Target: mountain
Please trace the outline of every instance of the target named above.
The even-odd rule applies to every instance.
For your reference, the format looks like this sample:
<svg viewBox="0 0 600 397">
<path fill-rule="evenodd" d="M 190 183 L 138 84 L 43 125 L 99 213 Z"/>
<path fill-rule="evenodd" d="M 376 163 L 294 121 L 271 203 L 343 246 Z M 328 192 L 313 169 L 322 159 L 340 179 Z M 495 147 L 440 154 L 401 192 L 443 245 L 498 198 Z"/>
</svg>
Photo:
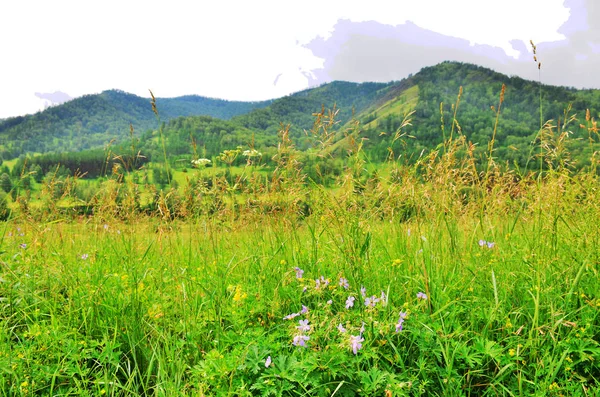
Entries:
<svg viewBox="0 0 600 397">
<path fill-rule="evenodd" d="M 363 112 L 374 104 L 383 99 L 388 92 L 397 83 L 355 83 L 338 81 L 309 89 L 275 100 L 268 106 L 234 117 L 226 121 L 203 116 L 180 117 L 172 120 L 165 125 L 166 151 L 172 157 L 191 155 L 195 143 L 199 155 L 206 157 L 216 156 L 224 150 L 250 146 L 259 148 L 267 153 L 274 150 L 278 142 L 278 133 L 284 125 L 290 124 L 290 135 L 299 149 L 307 149 L 311 144 L 307 131 L 312 128 L 315 120 L 315 113 L 319 113 L 323 109 L 331 110 L 336 109 L 337 113 L 335 119 L 340 123 L 345 123 L 355 115 Z M 141 144 L 150 158 L 161 158 L 162 148 L 157 139 L 145 140 Z M 336 124 L 336 131 L 344 124 Z"/>
<path fill-rule="evenodd" d="M 128 136 L 130 132 L 130 125 L 137 131 L 143 131 L 157 127 L 159 123 L 151 107 L 149 99 L 116 90 L 110 90 L 97 94 L 84 96 L 34 114 L 6 119 L 0 122 L 0 144 L 2 148 L 0 154 L 5 159 L 15 157 L 27 152 L 76 151 L 103 146 L 114 140 L 118 141 Z M 157 98 L 156 103 L 160 116 L 160 121 L 166 122 L 175 117 L 194 115 L 206 115 L 226 119 L 269 105 L 270 101 L 256 102 L 235 102 L 189 95 L 175 98 Z"/>
<path fill-rule="evenodd" d="M 510 77 L 479 66 L 454 62 L 445 62 L 425 69 L 403 81 L 387 83 L 362 83 L 334 82 L 273 101 L 270 105 L 233 118 L 227 122 L 206 118 L 191 117 L 174 119 L 165 126 L 168 153 L 181 156 L 191 155 L 192 139 L 207 157 L 214 156 L 225 150 L 241 146 L 253 146 L 269 155 L 273 154 L 278 142 L 277 133 L 283 124 L 291 123 L 291 136 L 299 149 L 308 149 L 314 142 L 305 131 L 310 130 L 318 112 L 324 106 L 330 110 L 334 105 L 338 108 L 335 142 L 326 150 L 328 155 L 345 155 L 351 141 L 362 138 L 364 151 L 370 160 L 375 163 L 387 160 L 392 148 L 395 157 L 412 164 L 422 154 L 435 148 L 445 139 L 462 137 L 473 144 L 473 155 L 478 158 L 485 158 L 489 155 L 488 144 L 493 137 L 494 141 L 493 156 L 498 160 L 520 167 L 526 167 L 532 159 L 532 149 L 543 144 L 555 161 L 564 161 L 571 155 L 580 167 L 588 164 L 593 151 L 598 149 L 590 140 L 599 137 L 591 122 L 600 117 L 600 91 L 549 86 L 515 77 Z M 560 124 L 560 128 L 547 128 L 540 143 L 540 99 L 542 112 L 541 121 L 554 120 L 550 125 Z M 400 140 L 392 141 L 407 115 L 409 123 L 400 129 Z M 360 122 L 359 132 L 351 130 L 353 120 Z M 561 139 L 560 133 L 569 130 L 569 140 Z M 155 143 L 149 152 L 160 153 Z M 589 108 L 590 119 L 586 121 L 586 112 Z M 503 85 L 502 103 L 499 104 Z"/>
<path fill-rule="evenodd" d="M 570 152 L 579 166 L 584 166 L 597 149 L 598 131 L 592 123 L 600 117 L 600 91 L 549 86 L 515 77 L 510 77 L 479 66 L 455 62 L 446 62 L 423 69 L 410 78 L 388 83 L 369 83 L 333 82 L 271 101 L 251 104 L 190 97 L 157 100 L 168 155 L 173 161 L 190 159 L 193 154 L 211 158 L 228 149 L 254 147 L 263 152 L 265 161 L 269 161 L 278 144 L 278 131 L 286 124 L 291 124 L 290 133 L 297 148 L 306 149 L 316 144 L 308 132 L 322 108 L 338 110 L 334 128 L 335 142 L 327 150 L 332 157 L 345 155 L 351 141 L 362 138 L 364 151 L 371 162 L 382 162 L 389 156 L 391 148 L 396 157 L 413 163 L 420 154 L 437 147 L 444 139 L 462 137 L 472 144 L 475 157 L 485 157 L 489 152 L 488 143 L 494 138 L 494 158 L 524 168 L 530 161 L 533 150 L 542 144 L 555 161 L 564 161 Z M 108 91 L 98 95 L 83 97 L 34 115 L 6 120 L 0 124 L 0 137 L 5 157 L 26 152 L 66 151 L 101 147 L 113 138 L 122 140 L 129 135 L 129 122 L 133 124 L 138 147 L 150 159 L 163 157 L 163 149 L 157 133 L 159 125 L 147 99 L 117 91 Z M 548 128 L 540 135 L 540 123 L 551 119 L 561 127 Z M 400 140 L 392 140 L 408 114 L 410 122 L 402 127 Z M 350 130 L 356 120 L 361 128 Z M 569 140 L 562 139 L 565 131 L 569 131 Z"/>
<path fill-rule="evenodd" d="M 464 135 L 466 141 L 474 144 L 474 153 L 477 158 L 488 154 L 488 142 L 494 138 L 494 157 L 523 168 L 531 159 L 532 148 L 544 145 L 551 155 L 566 157 L 568 150 L 578 161 L 580 166 L 586 165 L 595 147 L 590 142 L 592 137 L 598 142 L 598 133 L 593 131 L 592 119 L 600 119 L 600 90 L 578 90 L 573 88 L 550 86 L 516 77 L 510 77 L 476 65 L 453 62 L 445 62 L 425 69 L 392 88 L 390 99 L 374 105 L 358 116 L 363 123 L 363 136 L 369 138 L 370 153 L 377 162 L 389 155 L 389 136 L 396 132 L 407 112 L 414 110 L 411 122 L 403 131 L 414 138 L 404 138 L 402 148 L 398 147 L 397 153 L 413 159 L 422 152 L 433 148 L 451 135 L 455 138 Z M 540 126 L 549 120 L 554 127 L 545 129 L 540 142 Z M 569 131 L 569 140 L 561 140 L 561 133 Z"/>
</svg>

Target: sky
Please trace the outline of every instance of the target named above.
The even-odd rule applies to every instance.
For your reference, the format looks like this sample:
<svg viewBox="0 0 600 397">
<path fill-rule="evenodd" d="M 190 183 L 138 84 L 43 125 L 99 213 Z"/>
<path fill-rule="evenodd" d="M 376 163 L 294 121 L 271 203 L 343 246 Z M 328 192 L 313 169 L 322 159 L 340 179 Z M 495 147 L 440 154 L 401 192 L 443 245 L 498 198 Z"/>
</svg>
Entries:
<svg viewBox="0 0 600 397">
<path fill-rule="evenodd" d="M 150 88 L 158 98 L 194 94 L 222 99 L 251 101 L 276 98 L 333 80 L 385 82 L 404 78 L 422 68 L 447 60 L 475 63 L 505 73 L 552 84 L 588 88 L 600 88 L 600 28 L 600 0 L 423 0 L 317 1 L 223 0 L 219 1 L 89 0 L 21 0 L 0 2 L 0 49 L 0 119 L 32 113 L 74 97 L 117 89 L 148 97 Z M 530 40 L 534 40 L 542 67 L 540 76 L 532 57 Z"/>
</svg>

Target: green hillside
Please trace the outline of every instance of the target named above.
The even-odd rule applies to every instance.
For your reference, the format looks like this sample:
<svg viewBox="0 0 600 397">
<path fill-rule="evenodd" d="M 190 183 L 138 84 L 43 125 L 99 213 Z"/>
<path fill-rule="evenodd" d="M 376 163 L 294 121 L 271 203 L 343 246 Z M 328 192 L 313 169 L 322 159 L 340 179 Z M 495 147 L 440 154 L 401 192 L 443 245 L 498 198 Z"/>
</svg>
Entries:
<svg viewBox="0 0 600 397">
<path fill-rule="evenodd" d="M 318 114 L 325 108 L 324 116 L 335 107 L 335 123 L 330 129 L 331 139 L 325 153 L 333 157 L 344 156 L 351 143 L 361 140 L 363 151 L 372 163 L 386 161 L 392 148 L 395 157 L 413 163 L 421 154 L 435 148 L 447 138 L 462 138 L 471 143 L 473 156 L 484 158 L 489 154 L 488 144 L 494 136 L 493 156 L 497 161 L 508 162 L 511 166 L 524 167 L 531 161 L 533 147 L 563 145 L 555 161 L 570 157 L 575 167 L 585 166 L 594 150 L 592 120 L 598 118 L 600 107 L 600 91 L 548 86 L 516 77 L 510 77 L 479 66 L 454 62 L 445 63 L 425 68 L 415 75 L 399 82 L 383 83 L 366 83 L 334 82 L 310 89 L 266 103 L 238 103 L 191 97 L 157 100 L 157 107 L 162 120 L 166 122 L 162 130 L 167 154 L 173 161 L 190 159 L 195 156 L 211 158 L 228 149 L 253 147 L 264 153 L 264 161 L 268 162 L 279 141 L 278 133 L 284 125 L 291 124 L 290 135 L 296 148 L 306 150 L 315 146 L 315 138 L 309 133 Z M 129 136 L 129 123 L 133 123 L 136 146 L 148 159 L 165 157 L 156 119 L 148 100 L 118 91 L 108 91 L 99 95 L 87 96 L 25 118 L 8 120 L 0 125 L 4 159 L 26 152 L 73 151 L 100 148 L 114 138 L 118 142 Z M 554 120 L 540 136 L 540 94 L 543 122 Z M 208 117 L 193 109 L 210 109 Z M 584 119 L 589 108 L 589 121 Z M 570 139 L 564 141 L 566 130 Z M 504 91 L 501 104 L 500 99 L 503 85 Z M 407 123 L 398 133 L 403 121 Z"/>
<path fill-rule="evenodd" d="M 425 68 L 412 78 L 403 82 L 404 89 L 396 89 L 395 96 L 357 116 L 363 123 L 362 137 L 369 138 L 364 147 L 376 162 L 388 157 L 390 138 L 398 129 L 407 113 L 414 110 L 411 116 L 411 125 L 403 129 L 405 136 L 401 150 L 396 153 L 413 160 L 421 153 L 436 147 L 446 138 L 464 136 L 465 140 L 473 143 L 476 156 L 483 156 L 494 133 L 495 122 L 498 115 L 498 122 L 494 139 L 494 158 L 524 167 L 530 158 L 533 143 L 539 146 L 540 116 L 540 93 L 542 109 L 542 123 L 552 120 L 553 127 L 544 132 L 548 144 L 559 139 L 561 132 L 569 131 L 569 142 L 565 147 L 578 162 L 578 166 L 584 166 L 590 157 L 592 147 L 589 143 L 591 119 L 586 123 L 585 116 L 588 109 L 590 117 L 598 119 L 600 108 L 600 90 L 577 90 L 573 88 L 548 86 L 519 78 L 507 76 L 482 67 L 454 62 L 445 62 L 436 66 Z M 503 83 L 505 87 L 499 115 L 497 114 Z"/>
<path fill-rule="evenodd" d="M 112 90 L 93 95 L 87 95 L 31 115 L 6 119 L 0 122 L 0 153 L 3 159 L 13 158 L 25 153 L 59 151 L 77 151 L 102 147 L 113 141 L 119 141 L 128 136 L 130 132 L 130 124 L 138 131 L 145 131 L 157 127 L 157 119 L 151 108 L 149 99 L 116 90 Z M 268 105 L 269 101 L 259 102 L 238 102 L 194 96 L 185 96 L 174 98 L 157 98 L 157 106 L 160 110 L 160 120 L 166 121 L 180 116 L 205 115 L 226 119 Z"/>
<path fill-rule="evenodd" d="M 435 148 L 445 139 L 464 137 L 465 141 L 473 143 L 473 155 L 479 158 L 488 156 L 488 144 L 494 135 L 494 157 L 498 161 L 507 162 L 512 166 L 524 167 L 532 160 L 532 149 L 539 146 L 540 116 L 540 83 L 504 75 L 478 66 L 453 62 L 447 62 L 426 68 L 411 78 L 387 84 L 358 84 L 343 82 L 335 82 L 274 101 L 271 105 L 233 118 L 228 122 L 198 118 L 184 118 L 171 121 L 166 127 L 168 153 L 180 155 L 192 153 L 192 138 L 199 144 L 205 156 L 215 156 L 227 149 L 252 146 L 270 154 L 278 143 L 277 133 L 283 124 L 290 123 L 294 144 L 301 149 L 308 149 L 314 140 L 305 132 L 311 129 L 317 113 L 324 107 L 331 110 L 335 104 L 339 111 L 336 116 L 335 141 L 327 150 L 328 155 L 344 156 L 351 141 L 361 137 L 364 151 L 371 161 L 376 163 L 386 160 L 393 146 L 394 155 L 412 163 L 421 154 Z M 555 127 L 544 130 L 545 145 L 552 145 L 559 141 L 563 128 L 570 133 L 562 155 L 574 159 L 573 167 L 581 167 L 587 164 L 594 146 L 589 144 L 590 133 L 585 120 L 586 109 L 590 110 L 590 117 L 597 119 L 600 108 L 600 91 L 541 85 L 542 121 L 553 120 L 550 125 L 561 124 L 561 131 Z M 396 133 L 405 119 L 411 123 L 403 127 L 400 135 Z M 499 109 L 500 95 L 505 84 L 503 101 Z M 400 136 L 399 140 L 392 143 L 394 136 Z M 361 122 L 356 129 L 353 120 Z M 496 118 L 498 123 L 494 133 Z"/>
</svg>

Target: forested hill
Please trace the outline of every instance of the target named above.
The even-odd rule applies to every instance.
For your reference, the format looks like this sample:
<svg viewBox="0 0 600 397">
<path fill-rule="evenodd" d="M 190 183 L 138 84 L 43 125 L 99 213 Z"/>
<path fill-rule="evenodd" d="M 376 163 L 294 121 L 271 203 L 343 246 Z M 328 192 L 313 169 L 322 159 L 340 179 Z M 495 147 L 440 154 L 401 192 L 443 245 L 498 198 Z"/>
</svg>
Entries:
<svg viewBox="0 0 600 397">
<path fill-rule="evenodd" d="M 374 106 L 359 116 L 363 123 L 363 136 L 369 138 L 370 152 L 375 159 L 381 159 L 388 155 L 389 137 L 399 127 L 406 112 L 414 110 L 411 124 L 404 131 L 415 138 L 405 138 L 402 150 L 406 156 L 415 156 L 424 151 L 435 147 L 446 137 L 463 135 L 474 144 L 478 155 L 483 155 L 494 133 L 494 129 L 503 83 L 505 88 L 495 135 L 494 157 L 523 167 L 528 161 L 533 146 L 539 144 L 540 119 L 544 123 L 553 119 L 552 125 L 561 124 L 573 116 L 577 117 L 563 127 L 570 131 L 568 143 L 564 148 L 582 163 L 590 158 L 592 147 L 589 143 L 591 120 L 586 121 L 586 109 L 590 111 L 589 116 L 597 121 L 600 115 L 600 90 L 578 90 L 573 88 L 549 86 L 517 77 L 510 77 L 476 65 L 453 62 L 446 62 L 425 68 L 405 82 L 405 89 L 393 90 L 394 94 L 389 101 Z M 546 144 L 552 145 L 551 139 L 557 140 L 561 131 L 556 127 L 545 130 Z M 455 108 L 461 87 L 462 91 L 454 123 Z M 596 132 L 594 138 L 598 141 Z M 540 104 L 542 113 L 540 118 Z"/>
<path fill-rule="evenodd" d="M 566 119 L 576 116 L 566 127 L 570 132 L 568 142 L 559 150 L 562 156 L 568 152 L 581 166 L 597 149 L 589 139 L 598 140 L 597 132 L 593 132 L 592 119 L 598 120 L 600 109 L 600 91 L 541 85 L 537 82 L 507 76 L 482 67 L 454 62 L 445 62 L 425 69 L 400 82 L 382 83 L 365 83 L 333 82 L 266 103 L 236 103 L 193 97 L 156 100 L 162 122 L 166 121 L 164 132 L 167 154 L 180 160 L 191 159 L 194 148 L 204 157 L 216 156 L 224 150 L 252 146 L 265 153 L 265 160 L 278 144 L 277 133 L 283 124 L 291 124 L 291 135 L 297 148 L 305 149 L 314 144 L 305 132 L 310 129 L 320 108 L 337 107 L 336 142 L 331 148 L 331 153 L 345 154 L 350 120 L 358 120 L 366 154 L 374 162 L 386 160 L 391 146 L 394 153 L 412 161 L 423 152 L 434 148 L 445 138 L 463 136 L 474 145 L 476 156 L 484 156 L 494 134 L 494 155 L 497 159 L 522 166 L 529 162 L 533 147 L 539 147 L 540 115 L 540 96 L 543 122 L 552 119 L 563 124 L 565 120 L 564 110 L 571 107 Z M 102 147 L 111 139 L 122 139 L 129 136 L 129 122 L 133 124 L 139 147 L 149 159 L 162 152 L 157 135 L 158 124 L 148 100 L 118 91 L 108 91 L 96 96 L 87 96 L 23 119 L 9 119 L 0 124 L 0 137 L 5 159 L 25 152 L 67 151 Z M 546 130 L 544 145 L 561 144 L 558 127 Z M 406 134 L 401 140 L 392 141 L 405 116 L 412 111 L 411 122 L 401 131 Z M 196 105 L 212 111 L 212 116 L 174 117 L 178 115 L 195 114 Z M 497 112 L 503 83 L 505 88 L 499 116 Z M 498 125 L 494 133 L 495 120 L 498 115 Z M 590 117 L 586 121 L 586 109 Z"/>
<path fill-rule="evenodd" d="M 152 110 L 149 99 L 117 90 L 109 90 L 99 94 L 87 95 L 47 109 L 36 114 L 0 120 L 0 155 L 5 159 L 15 157 L 27 152 L 74 151 L 101 147 L 113 140 L 120 140 L 129 135 L 131 124 L 136 131 L 141 132 L 158 127 L 158 121 Z M 191 95 L 173 98 L 157 98 L 156 102 L 159 110 L 161 121 L 167 121 L 175 117 L 194 115 L 206 115 L 218 118 L 227 119 L 268 105 L 271 101 L 255 102 L 243 102 L 222 100 Z"/>
<path fill-rule="evenodd" d="M 600 108 L 600 91 L 541 85 L 537 82 L 507 76 L 482 67 L 454 62 L 446 62 L 425 68 L 410 78 L 388 84 L 335 82 L 276 100 L 271 105 L 225 121 L 201 117 L 177 118 L 166 125 L 167 151 L 176 156 L 191 156 L 193 139 L 207 157 L 217 155 L 224 150 L 252 145 L 268 156 L 278 144 L 277 132 L 283 122 L 292 124 L 291 134 L 297 147 L 303 150 L 311 146 L 311 137 L 303 132 L 310 129 L 321 106 L 338 108 L 337 141 L 331 148 L 330 154 L 344 155 L 348 136 L 365 138 L 363 149 L 372 162 L 384 161 L 389 155 L 389 147 L 393 148 L 395 155 L 412 162 L 422 153 L 433 149 L 446 138 L 463 136 L 474 145 L 474 154 L 479 157 L 487 156 L 489 143 L 493 136 L 496 116 L 499 120 L 495 135 L 494 157 L 498 160 L 522 167 L 530 161 L 533 147 L 539 147 L 540 115 L 540 87 L 543 123 L 551 119 L 562 125 L 565 120 L 565 109 L 571 107 L 566 118 L 577 117 L 565 126 L 571 132 L 561 152 L 562 156 L 571 156 L 579 166 L 585 165 L 595 147 L 589 143 L 590 135 L 597 140 L 597 134 L 590 132 L 591 120 L 585 121 L 587 108 L 591 118 L 598 119 Z M 544 132 L 546 146 L 559 143 L 559 132 L 556 127 Z M 404 137 L 392 143 L 392 139 L 406 116 L 413 110 L 409 124 L 403 128 Z M 352 119 L 360 121 L 360 133 L 347 134 Z M 146 147 L 150 154 L 160 152 L 155 140 Z M 499 115 L 497 114 L 503 83 L 505 88 Z M 455 109 L 462 86 L 462 91 L 454 120 Z"/>
<path fill-rule="evenodd" d="M 112 141 L 120 142 L 129 136 L 131 123 L 138 137 L 150 129 L 156 130 L 159 125 L 148 99 L 120 91 L 112 90 L 96 95 L 88 95 L 30 116 L 12 118 L 0 123 L 0 154 L 3 159 L 13 158 L 28 152 L 77 151 L 102 147 Z M 242 127 L 250 129 L 258 134 L 275 135 L 281 123 L 291 123 L 295 132 L 310 127 L 313 121 L 312 113 L 320 110 L 322 105 L 332 106 L 336 102 L 341 109 L 341 115 L 346 118 L 351 117 L 352 111 L 360 111 L 371 105 L 378 96 L 381 89 L 392 84 L 334 82 L 317 88 L 309 89 L 273 101 L 257 102 L 235 102 L 192 96 L 173 98 L 157 98 L 156 104 L 162 122 L 167 122 L 175 118 L 191 115 L 226 120 L 233 117 L 236 130 L 247 132 Z"/>
<path fill-rule="evenodd" d="M 356 83 L 336 81 L 314 88 L 308 89 L 274 101 L 271 105 L 264 108 L 255 110 L 247 114 L 234 117 L 232 121 L 247 128 L 263 131 L 268 135 L 272 135 L 278 131 L 281 124 L 291 124 L 292 131 L 299 133 L 311 128 L 315 119 L 314 114 L 320 112 L 323 106 L 330 110 L 335 106 L 338 111 L 337 119 L 341 121 L 350 120 L 354 114 L 359 114 L 382 98 L 385 93 L 396 83 Z"/>
</svg>

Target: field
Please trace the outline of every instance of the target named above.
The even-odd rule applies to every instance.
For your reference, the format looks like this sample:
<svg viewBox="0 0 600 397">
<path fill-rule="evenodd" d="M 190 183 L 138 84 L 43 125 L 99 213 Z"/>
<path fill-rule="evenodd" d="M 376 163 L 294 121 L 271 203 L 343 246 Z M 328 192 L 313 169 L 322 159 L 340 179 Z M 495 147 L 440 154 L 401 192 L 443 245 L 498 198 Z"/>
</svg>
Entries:
<svg viewBox="0 0 600 397">
<path fill-rule="evenodd" d="M 569 133 L 545 124 L 531 151 L 531 168 L 517 170 L 495 162 L 492 136 L 486 159 L 476 159 L 464 137 L 450 138 L 412 164 L 396 162 L 392 145 L 403 138 L 400 127 L 390 146 L 391 158 L 386 164 L 368 164 L 356 129 L 345 135 L 346 151 L 341 174 L 328 176 L 333 182 L 325 187 L 303 172 L 303 154 L 295 148 L 285 127 L 281 128 L 273 169 L 261 169 L 250 154 L 243 166 L 233 164 L 242 151 L 223 153 L 216 168 L 179 171 L 170 176 L 165 154 L 165 187 L 141 183 L 131 168 L 123 167 L 104 180 L 84 183 L 72 177 L 47 179 L 32 186 L 36 197 L 24 190 L 2 199 L 0 266 L 0 395 L 7 396 L 240 396 L 244 395 L 307 396 L 531 396 L 596 396 L 600 381 L 599 185 L 595 153 L 587 166 L 574 171 L 562 146 Z M 315 129 L 323 156 L 333 142 L 326 121 Z M 77 190 L 95 187 L 83 211 L 63 204 L 81 201 Z M 596 123 L 586 120 L 591 137 L 597 137 Z M 320 163 L 319 153 L 312 153 L 313 162 Z"/>
<path fill-rule="evenodd" d="M 69 220 L 40 221 L 17 215 L 2 225 L 0 388 L 3 395 L 433 395 L 594 395 L 600 375 L 598 209 L 596 176 L 584 172 L 573 177 L 565 171 L 547 172 L 543 178 L 517 180 L 510 172 L 488 175 L 486 188 L 464 187 L 464 169 L 442 157 L 428 164 L 435 169 L 418 180 L 407 170 L 398 169 L 398 181 L 369 181 L 370 187 L 357 190 L 358 183 L 343 185 L 336 191 L 290 182 L 278 195 L 279 207 L 227 206 L 209 216 L 170 219 L 133 213 L 116 216 L 105 213 Z"/>
</svg>

